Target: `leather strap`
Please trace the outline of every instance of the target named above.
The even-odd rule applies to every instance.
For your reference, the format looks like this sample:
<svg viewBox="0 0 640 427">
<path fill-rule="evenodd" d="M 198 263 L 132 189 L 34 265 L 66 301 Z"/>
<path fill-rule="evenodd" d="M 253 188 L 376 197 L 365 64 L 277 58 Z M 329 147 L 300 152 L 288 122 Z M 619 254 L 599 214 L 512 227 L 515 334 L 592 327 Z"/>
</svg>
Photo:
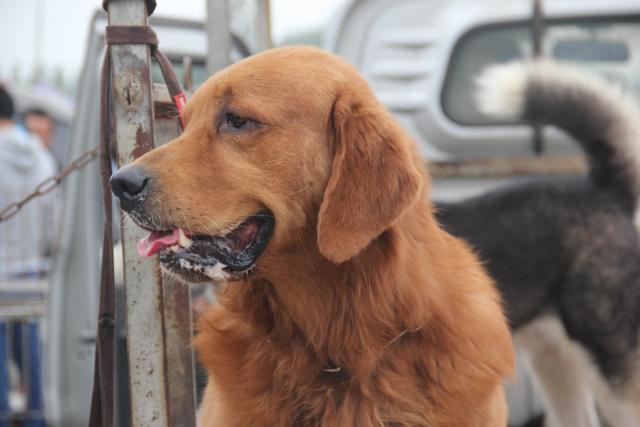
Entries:
<svg viewBox="0 0 640 427">
<path fill-rule="evenodd" d="M 109 178 L 111 174 L 111 135 L 109 119 L 109 79 L 110 61 L 108 51 L 103 61 L 101 80 L 100 131 L 100 172 L 102 187 L 105 219 L 103 235 L 99 315 L 98 319 L 94 369 L 94 380 L 89 427 L 113 427 L 114 405 L 114 368 L 115 334 L 115 289 L 113 265 L 114 261 L 113 246 L 112 196 L 109 186 Z"/>
<path fill-rule="evenodd" d="M 108 45 L 127 44 L 147 44 L 155 48 L 158 46 L 158 38 L 154 31 L 149 26 L 106 26 L 106 41 Z"/>
<path fill-rule="evenodd" d="M 106 29 L 106 39 L 108 45 L 123 44 L 148 44 L 151 48 L 151 53 L 158 63 L 169 93 L 173 102 L 177 107 L 181 124 L 184 128 L 183 113 L 183 109 L 186 102 L 186 97 L 177 78 L 169 60 L 158 48 L 158 38 L 154 31 L 148 26 L 108 26 Z"/>
</svg>

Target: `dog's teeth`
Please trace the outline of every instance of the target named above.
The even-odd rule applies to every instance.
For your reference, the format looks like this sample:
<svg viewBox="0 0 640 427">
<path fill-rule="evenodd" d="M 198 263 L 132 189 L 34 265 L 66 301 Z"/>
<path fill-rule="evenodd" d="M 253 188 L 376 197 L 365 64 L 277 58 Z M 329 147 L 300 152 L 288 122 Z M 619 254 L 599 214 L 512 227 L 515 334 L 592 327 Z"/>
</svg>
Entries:
<svg viewBox="0 0 640 427">
<path fill-rule="evenodd" d="M 180 246 L 178 245 L 173 245 L 169 247 L 170 250 L 174 252 L 177 252 L 179 250 Z"/>
<path fill-rule="evenodd" d="M 188 238 L 182 229 L 179 229 L 179 238 L 178 243 L 181 247 L 185 248 L 189 248 L 192 244 L 192 240 Z"/>
</svg>

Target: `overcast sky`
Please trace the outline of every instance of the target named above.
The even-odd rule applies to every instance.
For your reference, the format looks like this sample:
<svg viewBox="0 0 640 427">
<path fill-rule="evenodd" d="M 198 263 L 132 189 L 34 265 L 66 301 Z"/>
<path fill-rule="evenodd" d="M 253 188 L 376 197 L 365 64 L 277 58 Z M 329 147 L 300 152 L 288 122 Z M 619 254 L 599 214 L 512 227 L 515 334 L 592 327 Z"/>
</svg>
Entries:
<svg viewBox="0 0 640 427">
<path fill-rule="evenodd" d="M 63 68 L 67 76 L 78 73 L 83 57 L 89 22 L 95 10 L 101 7 L 101 0 L 0 0 L 0 78 L 7 78 L 17 65 L 23 73 L 30 74 L 38 57 L 47 69 Z M 300 30 L 316 28 L 324 24 L 334 12 L 346 0 L 271 0 L 273 37 L 277 43 L 287 35 Z M 155 15 L 204 20 L 205 12 L 205 0 L 158 0 Z M 42 52 L 36 52 L 36 45 L 41 45 Z M 37 43 L 38 33 L 42 43 Z M 38 27 L 42 28 L 40 33 L 36 31 Z"/>
</svg>

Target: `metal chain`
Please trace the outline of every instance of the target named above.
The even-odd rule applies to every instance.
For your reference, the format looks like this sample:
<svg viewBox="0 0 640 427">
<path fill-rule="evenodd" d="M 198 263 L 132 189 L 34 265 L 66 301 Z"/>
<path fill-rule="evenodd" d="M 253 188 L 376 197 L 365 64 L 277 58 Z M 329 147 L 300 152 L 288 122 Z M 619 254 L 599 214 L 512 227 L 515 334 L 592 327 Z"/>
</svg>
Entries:
<svg viewBox="0 0 640 427">
<path fill-rule="evenodd" d="M 87 164 L 96 158 L 98 154 L 98 145 L 90 150 L 84 153 L 64 167 L 59 173 L 46 179 L 37 186 L 34 191 L 18 201 L 10 204 L 0 210 L 0 223 L 5 221 L 17 214 L 24 205 L 36 198 L 44 195 L 50 192 L 60 184 L 67 176 L 73 172 L 81 169 Z"/>
</svg>

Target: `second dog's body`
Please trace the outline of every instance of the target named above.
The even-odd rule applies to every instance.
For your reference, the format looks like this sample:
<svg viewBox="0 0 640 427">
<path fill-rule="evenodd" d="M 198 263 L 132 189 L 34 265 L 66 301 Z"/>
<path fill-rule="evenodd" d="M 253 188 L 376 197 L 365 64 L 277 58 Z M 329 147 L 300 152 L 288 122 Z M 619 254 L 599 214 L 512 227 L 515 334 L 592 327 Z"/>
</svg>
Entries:
<svg viewBox="0 0 640 427">
<path fill-rule="evenodd" d="M 440 204 L 438 216 L 442 224 L 452 233 L 467 240 L 479 253 L 499 285 L 518 343 L 527 350 L 544 390 L 552 421 L 563 426 L 598 426 L 599 422 L 593 402 L 594 397 L 611 424 L 622 426 L 638 425 L 631 408 L 638 405 L 638 343 L 640 324 L 640 242 L 634 221 L 640 181 L 640 130 L 636 123 L 640 118 L 640 112 L 630 99 L 603 82 L 582 75 L 570 69 L 543 62 L 529 65 L 515 64 L 493 68 L 481 77 L 480 104 L 485 111 L 501 118 L 518 118 L 557 126 L 571 134 L 582 146 L 590 160 L 590 176 L 585 179 L 565 180 L 512 187 L 459 203 Z"/>
</svg>

